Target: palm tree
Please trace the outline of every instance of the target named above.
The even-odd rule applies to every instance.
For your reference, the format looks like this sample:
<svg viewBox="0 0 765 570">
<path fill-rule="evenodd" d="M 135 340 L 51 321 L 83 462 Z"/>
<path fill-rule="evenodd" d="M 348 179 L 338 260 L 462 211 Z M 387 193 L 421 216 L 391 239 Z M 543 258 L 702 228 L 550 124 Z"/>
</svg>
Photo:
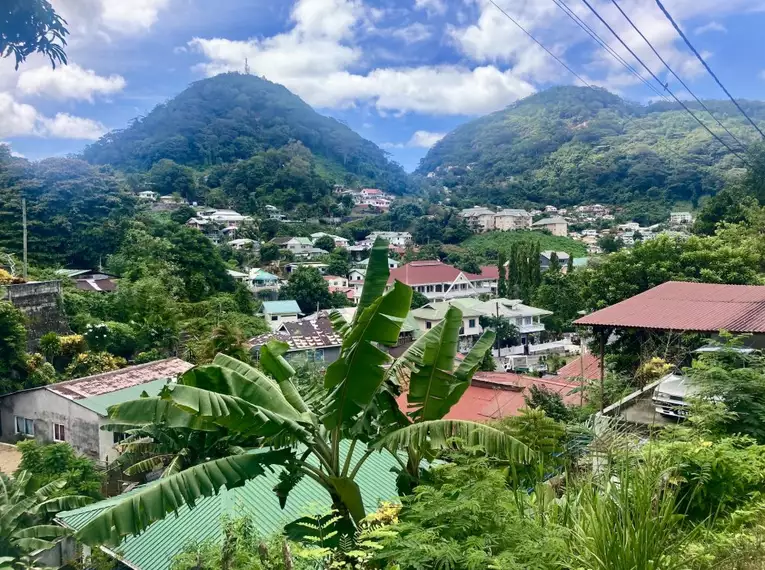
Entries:
<svg viewBox="0 0 765 570">
<path fill-rule="evenodd" d="M 459 310 L 453 307 L 442 321 L 414 343 L 396 360 L 382 348 L 395 345 L 412 300 L 412 289 L 398 281 L 385 293 L 388 277 L 387 244 L 379 239 L 373 248 L 362 295 L 352 323 L 346 322 L 337 312 L 332 315 L 333 324 L 343 339 L 340 357 L 326 371 L 323 389 L 302 396 L 291 381 L 295 371 L 284 358 L 288 345 L 273 340 L 260 350 L 260 369 L 219 353 L 211 364 L 194 367 L 179 378 L 177 384 L 165 387 L 158 397 L 123 403 L 109 410 L 114 423 L 144 425 L 157 422 L 176 428 L 212 431 L 224 428 L 233 440 L 257 439 L 260 449 L 254 452 L 234 454 L 195 465 L 162 479 L 99 513 L 77 535 L 85 543 L 119 542 L 124 536 L 135 534 L 184 504 L 194 506 L 196 499 L 216 493 L 221 487 L 234 488 L 278 465 L 284 467 L 275 490 L 282 504 L 301 477 L 311 478 L 327 491 L 340 518 L 349 525 L 357 525 L 365 516 L 361 493 L 354 477 L 372 452 L 390 452 L 400 463 L 403 472 L 416 481 L 422 460 L 433 456 L 438 449 L 453 445 L 455 437 L 469 445 L 481 445 L 492 456 L 514 461 L 528 461 L 532 455 L 528 448 L 512 437 L 484 424 L 443 419 L 469 386 L 474 373 L 495 337 L 491 331 L 483 336 L 456 369 L 454 364 L 461 318 Z M 402 413 L 397 404 L 402 378 L 408 381 L 408 414 Z"/>
<path fill-rule="evenodd" d="M 52 540 L 67 535 L 69 531 L 59 526 L 44 524 L 50 515 L 61 510 L 76 508 L 92 501 L 89 497 L 72 495 L 50 498 L 57 492 L 66 487 L 66 479 L 56 480 L 40 488 L 29 471 L 20 471 L 13 479 L 0 474 L 0 553 L 11 556 L 0 559 L 0 566 L 10 565 L 14 558 L 36 550 L 49 548 L 53 546 Z"/>
</svg>

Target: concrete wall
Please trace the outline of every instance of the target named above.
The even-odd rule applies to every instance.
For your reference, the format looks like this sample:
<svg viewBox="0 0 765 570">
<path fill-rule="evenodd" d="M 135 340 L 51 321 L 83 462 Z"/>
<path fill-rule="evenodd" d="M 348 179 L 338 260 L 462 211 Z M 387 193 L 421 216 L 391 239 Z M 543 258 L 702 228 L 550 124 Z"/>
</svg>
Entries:
<svg viewBox="0 0 765 570">
<path fill-rule="evenodd" d="M 101 419 L 98 414 L 66 398 L 44 389 L 37 389 L 8 395 L 0 398 L 0 440 L 11 443 L 16 442 L 20 437 L 15 433 L 15 416 L 21 416 L 34 421 L 34 438 L 41 443 L 53 441 L 54 423 L 65 425 L 65 439 L 75 450 L 94 459 L 101 459 L 99 426 Z M 110 442 L 112 435 L 108 433 Z"/>
<path fill-rule="evenodd" d="M 34 351 L 40 338 L 48 332 L 55 332 L 59 334 L 67 334 L 71 332 L 61 307 L 61 281 L 46 281 L 4 286 L 4 297 L 25 314 L 28 320 L 27 328 L 28 332 L 28 351 Z"/>
</svg>

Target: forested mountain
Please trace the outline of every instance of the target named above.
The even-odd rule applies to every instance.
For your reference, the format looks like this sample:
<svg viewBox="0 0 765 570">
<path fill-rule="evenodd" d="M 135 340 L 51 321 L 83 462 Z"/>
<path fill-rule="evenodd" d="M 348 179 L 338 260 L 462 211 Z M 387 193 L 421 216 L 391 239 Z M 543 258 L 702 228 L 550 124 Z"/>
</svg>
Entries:
<svg viewBox="0 0 765 570">
<path fill-rule="evenodd" d="M 661 102 L 645 106 L 626 101 L 604 90 L 575 87 L 555 87 L 522 100 L 503 110 L 462 125 L 436 144 L 421 162 L 417 172 L 423 175 L 434 172 L 430 179 L 433 189 L 440 189 L 444 184 L 454 191 L 451 196 L 452 201 L 504 205 L 521 205 L 527 203 L 569 205 L 586 201 L 625 204 L 651 200 L 654 206 L 679 201 L 697 201 L 700 196 L 717 192 L 728 178 L 742 172 L 742 164 L 678 105 Z M 730 102 L 708 101 L 707 105 L 738 139 L 747 144 L 757 139 L 757 134 Z M 765 102 L 741 101 L 744 110 L 765 126 Z M 735 149 L 737 144 L 697 105 L 688 105 Z"/>
<path fill-rule="evenodd" d="M 125 129 L 109 133 L 84 151 L 84 159 L 95 164 L 110 164 L 125 171 L 144 172 L 163 159 L 199 169 L 236 162 L 299 142 L 313 155 L 316 170 L 331 182 L 351 184 L 369 184 L 400 194 L 407 190 L 407 176 L 399 166 L 389 161 L 384 151 L 335 119 L 321 115 L 284 87 L 255 76 L 236 73 L 229 73 L 196 82 L 170 101 L 159 105 L 146 116 L 138 118 Z"/>
</svg>

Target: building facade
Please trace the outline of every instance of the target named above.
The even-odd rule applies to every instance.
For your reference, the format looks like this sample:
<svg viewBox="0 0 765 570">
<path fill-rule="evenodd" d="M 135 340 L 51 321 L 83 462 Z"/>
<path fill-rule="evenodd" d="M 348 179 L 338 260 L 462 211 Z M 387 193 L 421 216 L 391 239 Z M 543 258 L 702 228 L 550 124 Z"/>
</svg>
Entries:
<svg viewBox="0 0 765 570">
<path fill-rule="evenodd" d="M 532 229 L 540 229 L 549 231 L 554 236 L 566 237 L 568 234 L 568 222 L 563 218 L 559 216 L 544 218 L 532 224 Z"/>
<path fill-rule="evenodd" d="M 443 300 L 475 296 L 483 293 L 490 294 L 496 291 L 498 274 L 495 267 L 492 274 L 491 268 L 484 268 L 481 274 L 472 274 L 438 261 L 414 261 L 392 270 L 388 282 L 389 288 L 395 281 L 399 281 L 410 286 L 431 300 Z"/>
</svg>

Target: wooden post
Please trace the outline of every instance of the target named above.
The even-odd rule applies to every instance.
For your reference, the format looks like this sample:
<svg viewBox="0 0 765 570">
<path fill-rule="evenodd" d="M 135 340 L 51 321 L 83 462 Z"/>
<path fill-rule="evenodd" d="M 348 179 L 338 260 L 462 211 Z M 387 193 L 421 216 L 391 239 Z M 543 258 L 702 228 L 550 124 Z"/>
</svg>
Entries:
<svg viewBox="0 0 765 570">
<path fill-rule="evenodd" d="M 604 379 L 605 367 L 604 363 L 605 347 L 606 333 L 604 329 L 599 330 L 600 354 L 600 390 L 601 408 L 601 412 L 603 412 L 605 406 L 604 395 Z"/>
<path fill-rule="evenodd" d="M 22 214 L 23 236 L 23 276 L 25 280 L 28 276 L 28 263 L 27 252 L 28 248 L 27 243 L 27 220 L 26 199 L 22 197 Z"/>
</svg>

